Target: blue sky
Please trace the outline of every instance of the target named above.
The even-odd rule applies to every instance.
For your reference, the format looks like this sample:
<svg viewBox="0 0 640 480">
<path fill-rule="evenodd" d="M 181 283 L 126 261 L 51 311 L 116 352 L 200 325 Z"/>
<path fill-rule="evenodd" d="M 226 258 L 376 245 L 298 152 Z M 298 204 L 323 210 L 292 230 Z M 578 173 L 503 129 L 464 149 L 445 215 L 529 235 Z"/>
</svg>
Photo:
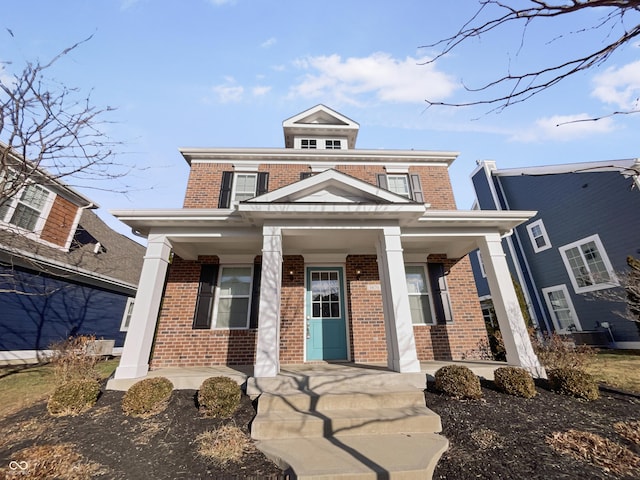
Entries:
<svg viewBox="0 0 640 480">
<path fill-rule="evenodd" d="M 458 208 L 470 208 L 474 198 L 469 179 L 477 159 L 494 159 L 501 168 L 639 157 L 640 114 L 555 126 L 568 120 L 600 116 L 615 110 L 633 108 L 640 93 L 640 45 L 627 45 L 602 67 L 577 76 L 530 100 L 495 114 L 484 108 L 455 109 L 438 107 L 426 109 L 425 98 L 453 102 L 465 99 L 461 81 L 473 86 L 506 72 L 535 68 L 547 60 L 581 53 L 584 47 L 602 41 L 592 30 L 567 36 L 603 14 L 593 10 L 568 21 L 562 19 L 528 27 L 523 43 L 521 27 L 509 27 L 470 43 L 432 64 L 422 65 L 436 50 L 421 47 L 455 32 L 477 7 L 475 0 L 453 2 L 408 0 L 394 2 L 374 0 L 325 1 L 255 0 L 3 0 L 3 16 L 0 26 L 0 62 L 14 62 L 0 72 L 5 77 L 26 61 L 48 60 L 63 49 L 93 34 L 93 38 L 58 62 L 48 75 L 91 96 L 95 105 L 117 107 L 107 119 L 116 122 L 105 127 L 112 139 L 124 143 L 122 160 L 139 168 L 126 180 L 134 186 L 127 196 L 99 190 L 83 190 L 102 207 L 100 214 L 123 233 L 127 230 L 107 215 L 108 209 L 181 208 L 189 168 L 178 152 L 178 147 L 283 147 L 282 121 L 321 102 L 361 124 L 357 147 L 372 148 L 460 151 L 450 171 Z"/>
</svg>

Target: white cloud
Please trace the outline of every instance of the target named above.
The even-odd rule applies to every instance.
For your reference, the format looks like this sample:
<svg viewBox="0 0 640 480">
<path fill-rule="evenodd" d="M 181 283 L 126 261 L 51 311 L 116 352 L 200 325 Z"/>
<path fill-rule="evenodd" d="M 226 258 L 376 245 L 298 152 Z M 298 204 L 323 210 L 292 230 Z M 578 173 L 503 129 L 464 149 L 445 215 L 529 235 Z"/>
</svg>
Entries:
<svg viewBox="0 0 640 480">
<path fill-rule="evenodd" d="M 591 95 L 608 104 L 614 104 L 619 108 L 625 110 L 637 109 L 640 105 L 639 99 L 640 95 L 640 60 L 627 64 L 619 68 L 611 67 L 601 74 L 595 76 L 594 80 L 595 87 Z"/>
<path fill-rule="evenodd" d="M 244 87 L 235 84 L 235 80 L 231 77 L 225 77 L 226 83 L 213 86 L 212 91 L 216 94 L 218 102 L 225 103 L 237 102 L 241 101 L 244 93 Z"/>
<path fill-rule="evenodd" d="M 276 38 L 274 37 L 272 37 L 267 40 L 263 42 L 260 46 L 263 48 L 267 48 L 272 46 L 276 44 L 277 42 Z"/>
<path fill-rule="evenodd" d="M 379 52 L 366 57 L 352 57 L 343 59 L 337 54 L 326 56 L 308 57 L 297 60 L 294 65 L 299 69 L 308 71 L 300 83 L 290 88 L 290 95 L 298 97 L 330 99 L 335 102 L 358 104 L 364 103 L 366 95 L 374 95 L 378 101 L 398 103 L 409 102 L 422 102 L 427 98 L 434 100 L 444 99 L 454 91 L 456 84 L 452 77 L 437 70 L 434 64 L 419 65 L 424 59 L 408 57 L 403 60 L 394 58 L 385 52 Z"/>
<path fill-rule="evenodd" d="M 571 115 L 557 115 L 538 119 L 532 127 L 513 134 L 509 140 L 521 142 L 533 142 L 546 140 L 559 141 L 570 141 L 595 135 L 608 133 L 612 131 L 614 127 L 614 123 L 612 118 L 604 118 L 597 121 L 590 120 L 594 117 L 584 113 Z"/>
<path fill-rule="evenodd" d="M 271 86 L 257 86 L 252 88 L 252 92 L 254 96 L 261 96 L 265 95 L 271 90 Z"/>
</svg>

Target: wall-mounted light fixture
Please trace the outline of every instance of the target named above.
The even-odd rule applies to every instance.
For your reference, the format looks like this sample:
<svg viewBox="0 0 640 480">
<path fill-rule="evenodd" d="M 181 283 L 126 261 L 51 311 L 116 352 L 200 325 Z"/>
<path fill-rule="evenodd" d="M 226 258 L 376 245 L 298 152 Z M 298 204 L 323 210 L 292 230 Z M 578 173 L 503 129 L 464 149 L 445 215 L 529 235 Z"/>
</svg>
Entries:
<svg viewBox="0 0 640 480">
<path fill-rule="evenodd" d="M 292 270 L 289 271 L 289 276 L 290 280 L 293 280 L 294 276 L 294 271 Z"/>
<path fill-rule="evenodd" d="M 360 280 L 360 278 L 362 274 L 362 273 L 361 269 L 357 269 L 356 272 L 356 279 L 359 280 Z"/>
</svg>

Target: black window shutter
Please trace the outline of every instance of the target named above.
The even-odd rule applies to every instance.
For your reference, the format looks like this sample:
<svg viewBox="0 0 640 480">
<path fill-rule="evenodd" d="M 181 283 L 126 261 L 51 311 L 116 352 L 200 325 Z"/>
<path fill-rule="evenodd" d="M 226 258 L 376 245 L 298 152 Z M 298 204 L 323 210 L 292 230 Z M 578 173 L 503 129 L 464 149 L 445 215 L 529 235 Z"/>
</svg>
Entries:
<svg viewBox="0 0 640 480">
<path fill-rule="evenodd" d="M 303 180 L 307 178 L 312 176 L 312 172 L 301 172 L 300 175 L 300 180 Z"/>
<path fill-rule="evenodd" d="M 269 173 L 267 172 L 259 172 L 257 176 L 257 187 L 256 196 L 258 196 L 264 194 L 268 192 L 268 183 Z"/>
<path fill-rule="evenodd" d="M 201 266 L 198 294 L 195 310 L 192 329 L 211 329 L 212 313 L 219 266 L 207 264 Z"/>
<path fill-rule="evenodd" d="M 413 173 L 410 177 L 410 182 L 412 194 L 412 199 L 417 202 L 424 203 L 424 198 L 421 184 L 419 175 Z"/>
<path fill-rule="evenodd" d="M 229 208 L 231 201 L 231 195 L 233 179 L 233 171 L 226 171 L 222 173 L 222 180 L 218 208 Z"/>
<path fill-rule="evenodd" d="M 436 315 L 436 323 L 440 324 L 451 323 L 453 319 L 449 293 L 445 274 L 444 263 L 427 263 L 432 293 L 433 295 L 433 302 Z"/>
<path fill-rule="evenodd" d="M 255 263 L 253 267 L 254 268 L 253 275 L 252 293 L 250 311 L 250 328 L 258 328 L 259 305 L 260 295 L 261 271 L 261 263 Z"/>
<path fill-rule="evenodd" d="M 376 174 L 377 182 L 378 187 L 388 190 L 388 185 L 387 178 L 386 174 Z"/>
</svg>

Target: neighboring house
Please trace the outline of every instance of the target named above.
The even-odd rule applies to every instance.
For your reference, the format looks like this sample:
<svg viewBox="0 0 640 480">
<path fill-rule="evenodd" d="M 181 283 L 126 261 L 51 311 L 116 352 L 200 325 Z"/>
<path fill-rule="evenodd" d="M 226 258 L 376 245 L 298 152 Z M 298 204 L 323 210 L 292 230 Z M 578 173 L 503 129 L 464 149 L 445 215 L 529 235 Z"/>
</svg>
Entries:
<svg viewBox="0 0 640 480">
<path fill-rule="evenodd" d="M 640 324 L 623 318 L 613 312 L 625 310 L 625 304 L 602 300 L 602 293 L 610 293 L 612 289 L 619 289 L 616 272 L 627 271 L 626 257 L 630 255 L 637 257 L 640 253 L 640 160 L 632 159 L 521 168 L 497 169 L 494 161 L 480 162 L 471 177 L 476 194 L 476 205 L 481 211 L 530 209 L 538 211 L 537 215 L 515 229 L 513 235 L 504 238 L 504 247 L 514 279 L 522 286 L 533 323 L 543 331 L 572 334 L 578 342 L 599 345 L 611 345 L 617 348 L 640 348 Z M 492 321 L 491 297 L 481 254 L 476 251 L 471 257 L 478 291 L 487 320 Z"/>
<path fill-rule="evenodd" d="M 456 210 L 447 169 L 458 153 L 408 150 L 361 150 L 355 148 L 359 125 L 348 118 L 320 104 L 283 122 L 285 148 L 187 148 L 180 151 L 191 168 L 183 209 L 115 211 L 111 213 L 149 240 L 129 332 L 115 379 L 143 377 L 150 368 L 225 365 L 253 365 L 254 377 L 276 376 L 281 365 L 320 361 L 344 361 L 358 363 L 386 363 L 392 371 L 420 371 L 420 360 L 460 359 L 487 338 L 467 254 L 479 246 L 487 249 L 495 291 L 505 313 L 516 300 L 499 238 L 536 212 L 484 212 Z M 536 370 L 539 366 L 528 342 L 515 341 L 507 333 L 509 361 Z M 525 325 L 521 317 L 499 314 L 505 331 L 515 330 L 513 337 L 519 338 Z"/>
<path fill-rule="evenodd" d="M 143 260 L 144 247 L 109 228 L 92 210 L 98 207 L 90 200 L 62 182 L 54 179 L 42 171 L 30 172 L 29 179 L 16 194 L 6 198 L 0 206 L 0 361 L 29 360 L 36 359 L 53 344 L 75 335 L 95 335 L 98 339 L 115 340 L 116 354 L 123 345 Z M 12 177 L 20 164 L 20 157 L 13 155 L 11 165 L 0 171 L 0 179 Z"/>
</svg>

